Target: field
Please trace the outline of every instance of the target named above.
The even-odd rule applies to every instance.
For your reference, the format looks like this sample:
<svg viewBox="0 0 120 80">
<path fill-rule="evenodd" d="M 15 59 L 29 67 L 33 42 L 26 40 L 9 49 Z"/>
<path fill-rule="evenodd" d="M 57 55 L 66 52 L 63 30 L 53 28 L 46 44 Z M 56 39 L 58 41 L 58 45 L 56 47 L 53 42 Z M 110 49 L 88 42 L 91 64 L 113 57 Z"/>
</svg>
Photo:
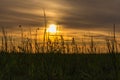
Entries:
<svg viewBox="0 0 120 80">
<path fill-rule="evenodd" d="M 23 53 L 11 54 L 1 53 L 0 56 L 0 80 L 119 80 L 120 78 L 120 56 L 118 53 L 117 55 L 111 54 L 51 54 L 21 54 Z"/>
<path fill-rule="evenodd" d="M 118 8 L 120 4 L 119 0 L 113 0 L 115 1 L 110 0 L 106 1 L 100 0 L 97 1 L 93 0 L 84 1 L 80 0 L 73 1 L 75 0 L 52 0 L 54 1 L 46 0 L 26 0 L 26 2 L 21 0 L 2 0 L 0 3 L 0 12 L 1 10 L 0 17 L 1 15 L 0 22 L 0 80 L 120 80 L 120 35 L 119 37 L 120 31 L 120 21 L 119 8 Z"/>
</svg>

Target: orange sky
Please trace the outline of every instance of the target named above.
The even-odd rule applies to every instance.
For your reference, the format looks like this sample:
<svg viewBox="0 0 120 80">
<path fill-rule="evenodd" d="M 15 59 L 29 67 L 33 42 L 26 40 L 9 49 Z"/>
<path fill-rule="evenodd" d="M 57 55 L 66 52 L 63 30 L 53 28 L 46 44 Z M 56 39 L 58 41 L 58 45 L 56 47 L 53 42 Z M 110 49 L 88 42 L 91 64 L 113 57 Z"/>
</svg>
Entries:
<svg viewBox="0 0 120 80">
<path fill-rule="evenodd" d="M 110 37 L 113 33 L 113 24 L 116 24 L 116 36 L 119 41 L 120 23 L 120 9 L 119 11 L 120 5 L 120 1 L 118 0 L 24 0 L 26 1 L 18 0 L 1 0 L 0 5 L 0 28 L 4 27 L 8 34 L 8 36 L 12 36 L 15 40 L 20 40 L 21 36 L 21 30 L 18 25 L 22 25 L 24 35 L 22 36 L 30 38 L 30 32 L 33 39 L 35 38 L 36 33 L 36 29 L 39 28 L 38 33 L 38 37 L 39 41 L 43 41 L 44 27 L 44 18 L 43 9 L 45 10 L 46 16 L 47 28 L 49 24 L 56 24 L 60 26 L 60 27 L 61 32 L 59 33 L 63 35 L 65 40 L 68 41 L 72 39 L 74 37 L 76 41 L 76 42 L 80 43 L 82 38 L 84 38 L 84 41 L 89 41 L 91 35 L 94 36 L 95 41 L 104 41 L 105 38 L 110 38 Z M 1 37 L 1 33 L 0 35 Z"/>
</svg>

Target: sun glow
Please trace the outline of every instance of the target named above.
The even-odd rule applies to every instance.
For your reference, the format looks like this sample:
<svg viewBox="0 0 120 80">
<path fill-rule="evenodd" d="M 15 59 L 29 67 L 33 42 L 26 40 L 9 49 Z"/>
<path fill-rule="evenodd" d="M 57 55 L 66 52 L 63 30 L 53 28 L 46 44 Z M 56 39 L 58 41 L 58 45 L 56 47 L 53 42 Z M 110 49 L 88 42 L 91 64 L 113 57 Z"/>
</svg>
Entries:
<svg viewBox="0 0 120 80">
<path fill-rule="evenodd" d="M 56 33 L 57 31 L 57 26 L 54 24 L 50 24 L 47 30 L 47 32 L 52 33 Z"/>
</svg>

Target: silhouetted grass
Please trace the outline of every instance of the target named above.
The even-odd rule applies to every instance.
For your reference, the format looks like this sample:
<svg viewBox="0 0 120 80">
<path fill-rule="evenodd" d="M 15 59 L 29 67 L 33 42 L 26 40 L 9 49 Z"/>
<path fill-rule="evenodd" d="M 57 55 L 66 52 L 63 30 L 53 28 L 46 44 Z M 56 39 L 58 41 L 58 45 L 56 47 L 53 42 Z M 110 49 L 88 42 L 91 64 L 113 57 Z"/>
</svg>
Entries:
<svg viewBox="0 0 120 80">
<path fill-rule="evenodd" d="M 0 80 L 116 80 L 116 73 L 114 63 L 109 54 L 17 54 L 19 53 L 13 54 L 7 54 L 1 53 L 0 56 Z M 117 55 L 117 67 L 118 77 L 120 74 L 120 56 L 118 53 Z"/>
<path fill-rule="evenodd" d="M 6 31 L 2 27 L 2 31 L 3 35 L 1 44 L 2 44 L 0 52 L 0 80 L 119 80 L 120 72 L 120 55 L 118 50 L 119 48 L 114 34 L 114 40 L 112 39 L 105 39 L 106 41 L 106 48 L 107 53 L 103 54 L 96 54 L 97 52 L 97 46 L 96 48 L 97 43 L 95 43 L 93 35 L 90 40 L 91 40 L 89 44 L 84 43 L 84 40 L 82 41 L 81 50 L 80 50 L 79 46 L 76 41 L 75 38 L 72 38 L 71 43 L 66 43 L 64 39 L 63 35 L 58 35 L 56 35 L 55 39 L 52 43 L 48 36 L 48 40 L 44 41 L 43 40 L 43 44 L 39 44 L 37 40 L 37 31 L 36 34 L 36 38 L 34 39 L 31 38 L 31 30 L 30 33 L 30 37 L 24 37 L 23 31 L 21 27 L 21 45 L 16 45 L 12 38 L 12 36 L 8 37 L 8 35 Z M 58 40 L 58 36 L 61 38 L 59 39 Z M 89 45 L 88 46 L 88 47 L 85 46 Z"/>
</svg>

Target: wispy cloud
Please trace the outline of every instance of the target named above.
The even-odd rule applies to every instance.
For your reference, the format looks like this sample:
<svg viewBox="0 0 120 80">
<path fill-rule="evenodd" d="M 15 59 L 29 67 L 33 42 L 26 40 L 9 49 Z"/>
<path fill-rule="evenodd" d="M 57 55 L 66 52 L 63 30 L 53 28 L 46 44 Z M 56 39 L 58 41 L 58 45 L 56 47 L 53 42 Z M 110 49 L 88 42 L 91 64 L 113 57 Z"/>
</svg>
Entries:
<svg viewBox="0 0 120 80">
<path fill-rule="evenodd" d="M 46 9 L 47 18 L 48 22 L 54 22 L 58 23 L 67 27 L 76 28 L 83 28 L 81 29 L 90 28 L 101 28 L 101 24 L 104 27 L 114 23 L 119 24 L 120 22 L 120 11 L 119 9 L 120 5 L 120 1 L 118 0 L 27 0 L 23 1 L 19 0 L 1 0 L 0 5 L 0 25 L 4 25 L 6 24 L 10 26 L 10 25 L 19 24 L 33 24 L 42 25 L 43 23 L 43 15 L 42 8 Z"/>
</svg>

